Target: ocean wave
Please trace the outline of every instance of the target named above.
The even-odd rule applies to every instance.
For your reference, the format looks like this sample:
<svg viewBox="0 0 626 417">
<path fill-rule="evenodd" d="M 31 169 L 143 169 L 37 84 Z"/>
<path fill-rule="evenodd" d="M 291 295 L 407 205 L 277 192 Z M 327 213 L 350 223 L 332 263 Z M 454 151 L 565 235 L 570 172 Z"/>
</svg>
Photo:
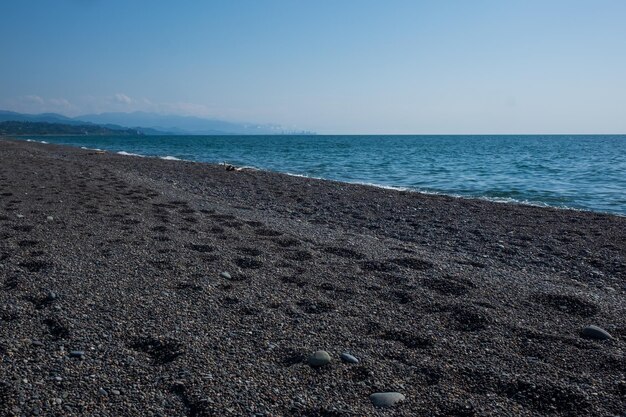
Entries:
<svg viewBox="0 0 626 417">
<path fill-rule="evenodd" d="M 144 155 L 133 153 L 128 152 L 124 151 L 118 151 L 117 154 L 127 156 L 144 157 L 145 157 Z"/>
<path fill-rule="evenodd" d="M 169 155 L 167 156 L 161 156 L 158 158 L 165 160 L 170 160 L 179 161 L 182 159 L 173 156 L 169 156 Z"/>
</svg>

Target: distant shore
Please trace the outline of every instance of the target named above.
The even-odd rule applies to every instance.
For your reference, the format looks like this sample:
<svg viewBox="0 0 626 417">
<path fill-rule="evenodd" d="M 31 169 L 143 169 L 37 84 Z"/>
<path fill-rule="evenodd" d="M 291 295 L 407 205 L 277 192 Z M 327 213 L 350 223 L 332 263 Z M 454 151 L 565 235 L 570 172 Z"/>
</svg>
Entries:
<svg viewBox="0 0 626 417">
<path fill-rule="evenodd" d="M 626 350 L 626 218 L 614 215 L 421 194 L 251 170 L 226 170 L 224 166 L 132 156 L 0 138 L 0 415 L 20 415 L 355 416 L 562 416 L 619 415 L 624 412 Z M 371 393 L 397 391 L 407 398 L 388 409 L 373 406 Z M 588 325 L 597 325 L 613 336 L 607 340 L 588 339 L 580 333 Z M 330 353 L 330 365 L 312 368 L 306 358 L 319 349 Z M 350 353 L 360 361 L 356 365 L 340 360 L 340 353 Z"/>
</svg>

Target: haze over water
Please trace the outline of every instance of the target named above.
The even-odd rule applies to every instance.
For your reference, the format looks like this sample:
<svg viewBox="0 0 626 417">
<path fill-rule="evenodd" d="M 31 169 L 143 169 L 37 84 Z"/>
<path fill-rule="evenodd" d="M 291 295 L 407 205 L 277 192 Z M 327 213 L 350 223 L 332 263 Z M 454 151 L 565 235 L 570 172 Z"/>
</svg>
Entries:
<svg viewBox="0 0 626 417">
<path fill-rule="evenodd" d="M 598 211 L 626 215 L 626 135 L 438 136 L 167 136 L 109 137 L 104 136 L 30 137 L 36 140 L 152 156 L 168 156 L 186 160 L 219 163 L 226 161 L 233 164 L 287 173 L 350 182 L 363 183 L 469 197 L 481 197 L 507 202 L 518 202 Z"/>
</svg>

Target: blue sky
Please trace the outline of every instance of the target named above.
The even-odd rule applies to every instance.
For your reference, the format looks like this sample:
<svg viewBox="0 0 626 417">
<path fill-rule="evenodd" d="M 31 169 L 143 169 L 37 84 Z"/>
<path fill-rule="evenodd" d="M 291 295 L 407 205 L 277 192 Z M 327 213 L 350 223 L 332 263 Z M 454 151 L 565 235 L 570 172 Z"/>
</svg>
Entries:
<svg viewBox="0 0 626 417">
<path fill-rule="evenodd" d="M 459 1 L 277 0 L 170 1 L 144 0 L 4 0 L 0 5 L 0 108 L 26 112 L 52 111 L 72 115 L 96 112 L 141 110 L 219 118 L 228 120 L 270 123 L 327 133 L 626 133 L 626 1 L 528 0 Z"/>
</svg>

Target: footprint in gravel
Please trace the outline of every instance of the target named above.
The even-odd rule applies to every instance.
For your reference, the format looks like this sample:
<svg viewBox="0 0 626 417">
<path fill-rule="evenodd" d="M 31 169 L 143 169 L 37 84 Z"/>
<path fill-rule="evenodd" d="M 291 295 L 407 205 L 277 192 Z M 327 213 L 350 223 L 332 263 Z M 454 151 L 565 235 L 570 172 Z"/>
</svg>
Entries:
<svg viewBox="0 0 626 417">
<path fill-rule="evenodd" d="M 263 266 L 263 262 L 262 261 L 250 258 L 239 258 L 235 260 L 235 264 L 241 268 L 246 269 L 258 269 L 262 267 Z"/>
<path fill-rule="evenodd" d="M 210 217 L 215 220 L 219 221 L 222 223 L 226 221 L 229 221 L 236 220 L 236 217 L 232 215 L 224 214 L 213 214 L 208 217 Z"/>
<path fill-rule="evenodd" d="M 38 244 L 39 242 L 40 241 L 32 240 L 22 240 L 18 242 L 18 246 L 23 247 L 32 247 Z"/>
<path fill-rule="evenodd" d="M 460 296 L 468 293 L 470 289 L 476 286 L 469 280 L 461 278 L 455 278 L 448 276 L 440 278 L 428 278 L 421 283 L 427 288 L 443 295 L 454 296 Z"/>
<path fill-rule="evenodd" d="M 547 413 L 557 413 L 565 415 L 578 415 L 590 406 L 590 402 L 587 396 L 580 388 L 570 385 L 566 385 L 562 383 L 554 383 L 550 381 L 545 382 L 517 380 L 503 384 L 501 388 L 504 394 L 512 400 L 526 407 L 528 407 L 542 414 Z"/>
<path fill-rule="evenodd" d="M 51 263 L 46 261 L 40 260 L 28 260 L 30 261 L 25 261 L 18 264 L 18 266 L 22 267 L 30 272 L 39 272 L 47 269 L 51 267 L 52 265 Z"/>
<path fill-rule="evenodd" d="M 361 253 L 350 249 L 337 247 L 324 247 L 323 251 L 330 254 L 344 258 L 355 259 L 363 259 L 365 256 Z"/>
<path fill-rule="evenodd" d="M 293 275 L 295 276 L 285 276 L 280 278 L 282 282 L 286 283 L 287 284 L 292 284 L 297 286 L 301 288 L 306 286 L 309 283 L 305 279 L 298 275 Z"/>
<path fill-rule="evenodd" d="M 236 250 L 243 255 L 244 255 L 255 257 L 260 256 L 264 253 L 263 252 L 255 248 L 240 247 L 236 248 Z"/>
<path fill-rule="evenodd" d="M 30 225 L 15 225 L 17 226 L 13 226 L 13 230 L 14 230 L 22 232 L 31 232 L 34 228 L 34 226 Z"/>
<path fill-rule="evenodd" d="M 313 255 L 308 251 L 304 250 L 298 250 L 296 251 L 290 251 L 286 253 L 285 258 L 289 260 L 298 261 L 305 261 L 313 259 Z"/>
<path fill-rule="evenodd" d="M 454 261 L 458 264 L 463 265 L 467 265 L 472 266 L 478 268 L 485 268 L 486 266 L 486 264 L 478 261 L 472 260 L 463 260 L 459 261 Z"/>
<path fill-rule="evenodd" d="M 171 392 L 177 396 L 183 404 L 186 410 L 185 415 L 191 417 L 198 417 L 215 415 L 212 405 L 212 401 L 210 402 L 206 399 L 194 399 L 189 393 L 187 388 L 183 382 L 175 382 L 171 388 Z"/>
<path fill-rule="evenodd" d="M 297 302 L 298 307 L 306 314 L 319 314 L 331 312 L 335 310 L 336 308 L 335 304 L 328 302 L 320 300 L 313 300 L 305 299 Z"/>
<path fill-rule="evenodd" d="M 151 229 L 152 231 L 159 232 L 163 233 L 168 231 L 168 228 L 166 226 L 160 225 L 161 226 L 156 226 Z"/>
<path fill-rule="evenodd" d="M 399 266 L 415 270 L 419 270 L 421 271 L 431 269 L 435 266 L 431 261 L 414 258 L 405 257 L 407 258 L 398 258 L 390 260 L 390 261 Z"/>
<path fill-rule="evenodd" d="M 538 302 L 544 305 L 565 313 L 582 317 L 590 317 L 595 315 L 600 311 L 597 305 L 589 301 L 587 301 L 578 296 L 572 295 L 550 294 L 543 294 L 542 293 L 535 295 Z"/>
<path fill-rule="evenodd" d="M 49 317 L 42 322 L 47 326 L 48 330 L 51 335 L 55 340 L 66 339 L 70 334 L 69 328 L 57 317 Z"/>
<path fill-rule="evenodd" d="M 206 253 L 212 252 L 215 250 L 213 246 L 208 245 L 204 244 L 191 244 L 187 247 L 192 250 L 197 252 Z"/>
<path fill-rule="evenodd" d="M 271 229 L 265 228 L 260 228 L 254 231 L 258 236 L 271 237 L 275 237 L 280 236 L 284 233 Z"/>
<path fill-rule="evenodd" d="M 471 332 L 482 330 L 486 328 L 492 321 L 490 315 L 485 310 L 477 308 L 466 307 L 454 307 L 450 315 L 451 325 L 452 328 L 460 331 Z"/>
<path fill-rule="evenodd" d="M 254 227 L 256 228 L 264 226 L 265 225 L 261 222 L 257 221 L 246 221 L 245 223 L 252 227 Z"/>
<path fill-rule="evenodd" d="M 164 242 L 170 241 L 171 240 L 168 236 L 162 235 L 155 235 L 157 236 L 153 236 L 153 239 L 157 241 Z"/>
<path fill-rule="evenodd" d="M 294 238 L 280 238 L 282 239 L 276 239 L 272 241 L 279 246 L 280 246 L 284 248 L 302 245 L 300 241 Z"/>
<path fill-rule="evenodd" d="M 183 343 L 175 339 L 166 337 L 160 337 L 149 336 L 136 338 L 129 347 L 134 350 L 146 353 L 151 357 L 154 364 L 159 365 L 170 363 L 180 356 L 184 354 Z"/>
<path fill-rule="evenodd" d="M 395 290 L 383 295 L 381 298 L 399 304 L 407 304 L 413 301 L 413 297 L 410 292 L 406 291 L 399 290 Z"/>
<path fill-rule="evenodd" d="M 415 333 L 401 330 L 387 330 L 380 335 L 379 338 L 385 340 L 399 342 L 409 349 L 428 349 L 434 345 L 434 340 L 431 336 L 427 335 L 419 335 Z"/>
<path fill-rule="evenodd" d="M 399 269 L 397 265 L 388 261 L 369 260 L 371 261 L 364 261 L 360 263 L 360 268 L 365 271 L 384 272 L 391 272 L 396 271 Z"/>
<path fill-rule="evenodd" d="M 281 361 L 284 366 L 289 367 L 300 363 L 304 363 L 306 360 L 306 356 L 301 352 L 299 352 L 293 349 L 287 348 L 282 352 L 281 357 Z"/>
<path fill-rule="evenodd" d="M 179 290 L 189 291 L 196 292 L 202 291 L 203 287 L 200 285 L 196 283 L 190 282 L 181 282 L 175 287 Z"/>
</svg>

